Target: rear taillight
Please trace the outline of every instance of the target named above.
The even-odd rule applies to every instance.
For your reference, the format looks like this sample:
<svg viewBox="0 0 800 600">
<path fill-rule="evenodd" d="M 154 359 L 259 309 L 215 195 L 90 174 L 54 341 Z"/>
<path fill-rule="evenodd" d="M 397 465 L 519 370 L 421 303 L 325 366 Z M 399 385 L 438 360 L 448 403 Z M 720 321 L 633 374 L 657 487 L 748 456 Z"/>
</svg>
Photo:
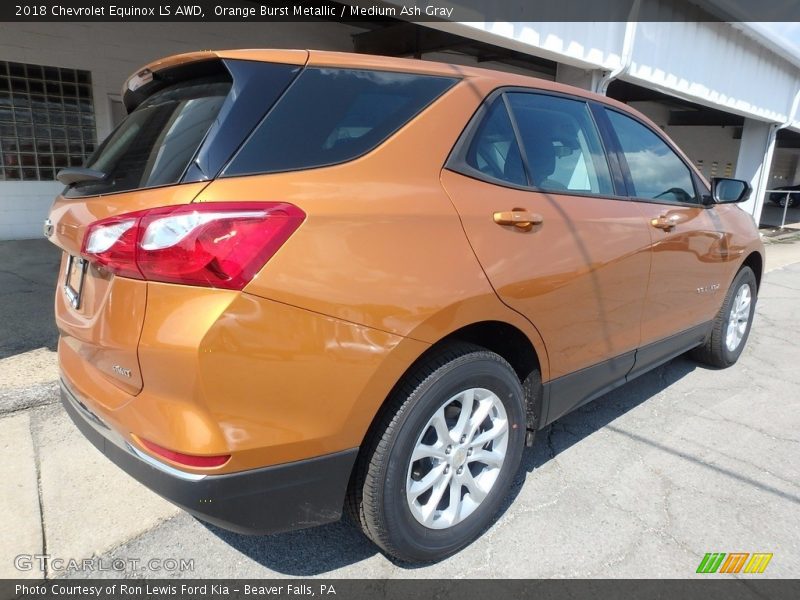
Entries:
<svg viewBox="0 0 800 600">
<path fill-rule="evenodd" d="M 120 276 L 155 281 L 241 290 L 255 275 L 299 226 L 305 218 L 303 211 L 288 203 L 222 202 L 172 206 L 130 213 L 94 222 L 87 230 L 81 253 L 91 261 Z"/>
</svg>

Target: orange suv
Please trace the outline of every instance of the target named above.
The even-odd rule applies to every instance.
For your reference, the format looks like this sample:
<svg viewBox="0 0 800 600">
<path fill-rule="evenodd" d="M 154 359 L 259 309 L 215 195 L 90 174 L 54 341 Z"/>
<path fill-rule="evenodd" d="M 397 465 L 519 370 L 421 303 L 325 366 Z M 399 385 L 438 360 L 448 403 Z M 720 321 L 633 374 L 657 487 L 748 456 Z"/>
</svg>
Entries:
<svg viewBox="0 0 800 600">
<path fill-rule="evenodd" d="M 430 62 L 312 51 L 251 50 L 190 53 L 152 63 L 125 82 L 123 99 L 129 114 L 82 167 L 58 173 L 66 188 L 56 200 L 44 231 L 64 252 L 55 303 L 64 407 L 88 439 L 130 475 L 189 512 L 232 531 L 262 534 L 336 521 L 345 509 L 367 536 L 389 554 L 408 561 L 436 560 L 460 550 L 491 523 L 509 489 L 527 441 L 555 419 L 686 351 L 716 368 L 736 363 L 749 334 L 763 263 L 763 248 L 751 216 L 735 205 L 750 193 L 748 183 L 730 179 L 705 180 L 657 127 L 624 104 L 578 89 L 533 78 Z"/>
</svg>

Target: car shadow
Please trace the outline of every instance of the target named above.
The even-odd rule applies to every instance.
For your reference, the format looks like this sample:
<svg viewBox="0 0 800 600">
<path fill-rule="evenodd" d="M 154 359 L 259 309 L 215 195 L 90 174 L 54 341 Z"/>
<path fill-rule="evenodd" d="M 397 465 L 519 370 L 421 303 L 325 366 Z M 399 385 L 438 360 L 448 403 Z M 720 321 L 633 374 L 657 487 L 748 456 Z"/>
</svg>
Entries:
<svg viewBox="0 0 800 600">
<path fill-rule="evenodd" d="M 524 484 L 526 475 L 545 464 L 572 446 L 577 444 L 623 415 L 669 387 L 696 369 L 709 369 L 684 356 L 680 356 L 562 417 L 538 432 L 533 447 L 527 448 L 522 460 L 522 466 L 508 497 L 507 506 L 511 505 Z M 553 432 L 559 429 L 567 430 L 570 435 L 551 436 Z"/>
<path fill-rule="evenodd" d="M 203 523 L 208 530 L 239 552 L 267 568 L 282 574 L 297 577 L 315 576 L 362 561 L 378 553 L 379 549 L 366 539 L 353 525 L 345 519 L 339 522 L 315 528 L 262 537 L 240 535 Z M 497 518 L 511 507 L 524 485 L 527 475 L 573 445 L 581 442 L 616 419 L 659 393 L 697 368 L 697 364 L 687 358 L 679 357 L 563 417 L 555 423 L 538 432 L 533 447 L 525 449 L 520 470 Z M 553 427 L 567 427 L 572 435 L 558 437 L 557 443 L 550 435 Z M 391 563 L 406 569 L 414 569 L 422 566 L 400 562 L 388 556 Z"/>
</svg>

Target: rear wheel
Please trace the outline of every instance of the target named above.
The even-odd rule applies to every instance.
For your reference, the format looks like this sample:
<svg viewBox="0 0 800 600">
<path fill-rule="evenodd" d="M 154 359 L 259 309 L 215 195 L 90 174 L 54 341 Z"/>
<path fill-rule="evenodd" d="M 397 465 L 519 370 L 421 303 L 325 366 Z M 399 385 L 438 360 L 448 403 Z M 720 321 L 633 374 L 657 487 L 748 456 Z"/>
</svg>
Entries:
<svg viewBox="0 0 800 600">
<path fill-rule="evenodd" d="M 755 276 L 751 268 L 746 266 L 738 272 L 731 285 L 721 308 L 714 321 L 711 334 L 704 344 L 692 351 L 692 357 L 701 362 L 716 367 L 723 368 L 733 365 L 741 354 L 748 338 L 755 309 L 757 293 L 757 284 Z"/>
<path fill-rule="evenodd" d="M 492 521 L 507 493 L 520 462 L 525 436 L 525 414 L 523 390 L 515 372 L 501 356 L 476 346 L 464 344 L 452 347 L 428 358 L 401 384 L 365 446 L 351 485 L 349 506 L 365 534 L 388 554 L 405 561 L 426 562 L 443 558 L 461 549 L 477 537 Z"/>
</svg>

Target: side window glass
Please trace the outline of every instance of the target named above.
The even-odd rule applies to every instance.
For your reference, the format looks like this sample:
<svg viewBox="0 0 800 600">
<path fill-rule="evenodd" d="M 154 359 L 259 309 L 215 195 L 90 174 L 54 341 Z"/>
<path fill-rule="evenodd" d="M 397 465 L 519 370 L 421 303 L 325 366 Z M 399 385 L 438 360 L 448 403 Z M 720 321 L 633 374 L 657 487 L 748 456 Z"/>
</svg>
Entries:
<svg viewBox="0 0 800 600">
<path fill-rule="evenodd" d="M 523 186 L 528 185 L 519 149 L 510 119 L 501 96 L 494 100 L 471 142 L 466 157 L 466 163 L 474 169 L 492 178 Z"/>
<path fill-rule="evenodd" d="M 583 101 L 542 94 L 514 92 L 507 94 L 525 152 L 530 171 L 531 185 L 544 191 L 607 195 L 614 193 L 607 161 L 596 126 L 590 114 L 588 105 Z"/>
<path fill-rule="evenodd" d="M 635 120 L 616 111 L 605 109 L 619 141 L 627 162 L 634 188 L 631 194 L 639 198 L 671 202 L 693 203 L 698 202 L 689 168 L 661 138 L 648 128 Z"/>
<path fill-rule="evenodd" d="M 384 71 L 332 68 L 306 67 L 259 125 L 224 172 L 225 176 L 270 173 L 327 166 L 352 160 L 376 148 L 412 119 L 458 81 L 454 78 Z"/>
</svg>

